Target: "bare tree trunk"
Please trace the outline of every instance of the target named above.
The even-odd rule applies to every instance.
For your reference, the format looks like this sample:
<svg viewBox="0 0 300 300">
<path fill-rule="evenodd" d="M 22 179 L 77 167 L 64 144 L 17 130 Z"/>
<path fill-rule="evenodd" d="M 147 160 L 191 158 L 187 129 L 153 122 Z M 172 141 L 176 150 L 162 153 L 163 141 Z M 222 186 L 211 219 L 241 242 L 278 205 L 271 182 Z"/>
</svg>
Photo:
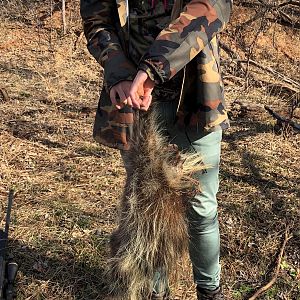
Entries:
<svg viewBox="0 0 300 300">
<path fill-rule="evenodd" d="M 63 34 L 65 35 L 67 31 L 66 18 L 66 1 L 64 0 L 62 0 L 62 16 L 63 30 Z"/>
</svg>

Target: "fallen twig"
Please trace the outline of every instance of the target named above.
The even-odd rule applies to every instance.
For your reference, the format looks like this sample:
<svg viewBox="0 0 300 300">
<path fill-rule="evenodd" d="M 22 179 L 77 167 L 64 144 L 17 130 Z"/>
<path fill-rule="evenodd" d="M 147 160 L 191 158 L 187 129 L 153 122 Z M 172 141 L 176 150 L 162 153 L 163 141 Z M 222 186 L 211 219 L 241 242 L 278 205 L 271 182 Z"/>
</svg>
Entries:
<svg viewBox="0 0 300 300">
<path fill-rule="evenodd" d="M 280 270 L 281 264 L 282 259 L 285 248 L 287 243 L 291 238 L 291 236 L 289 234 L 289 228 L 288 226 L 285 232 L 285 238 L 281 248 L 280 251 L 277 261 L 277 265 L 276 268 L 275 273 L 270 282 L 265 285 L 255 292 L 256 293 L 247 300 L 254 300 L 256 299 L 262 294 L 266 291 L 271 288 L 276 281 Z"/>
<path fill-rule="evenodd" d="M 0 89 L 0 102 L 8 102 L 9 100 L 9 96 L 7 91 L 5 90 L 7 89 L 1 88 Z"/>
<path fill-rule="evenodd" d="M 64 36 L 67 32 L 66 14 L 66 0 L 62 0 L 62 15 L 63 31 Z"/>
<path fill-rule="evenodd" d="M 78 47 L 78 46 L 80 43 L 84 35 L 84 34 L 83 30 L 78 36 L 74 44 L 74 51 L 76 51 Z"/>
<path fill-rule="evenodd" d="M 281 116 L 277 113 L 272 110 L 272 109 L 267 106 L 265 106 L 265 108 L 277 121 L 278 122 L 282 125 L 283 124 L 287 124 L 289 125 L 293 128 L 299 131 L 300 131 L 300 124 L 298 124 L 295 122 L 287 118 Z"/>
<path fill-rule="evenodd" d="M 300 1 L 298 1 L 290 0 L 292 1 L 288 1 L 278 4 L 278 7 L 283 7 L 289 5 L 300 6 Z"/>
<path fill-rule="evenodd" d="M 300 6 L 300 1 L 294 0 L 278 3 L 270 1 L 259 0 L 255 2 L 243 1 L 238 1 L 238 5 L 244 6 L 245 7 L 256 8 L 257 11 L 255 15 L 245 22 L 237 27 L 240 29 L 240 30 L 250 25 L 254 22 L 262 18 L 266 17 L 269 21 L 278 23 L 287 26 L 298 29 L 300 28 L 300 24 L 297 18 L 293 18 L 287 13 L 282 10 L 287 8 L 296 9 Z M 267 17 L 266 13 L 271 13 L 275 18 Z"/>
<path fill-rule="evenodd" d="M 265 66 L 260 63 L 253 60 L 244 60 L 240 59 L 237 53 L 224 43 L 221 43 L 220 46 L 223 50 L 231 56 L 231 60 L 222 60 L 222 63 L 227 65 L 234 64 L 237 66 L 239 71 L 243 71 L 243 76 L 246 76 L 256 83 L 258 83 L 260 87 L 263 86 L 268 86 L 269 89 L 274 88 L 281 89 L 282 92 L 286 92 L 291 95 L 295 94 L 299 94 L 300 90 L 300 82 L 296 81 L 285 75 L 269 67 Z M 260 69 L 277 77 L 280 83 L 271 83 L 255 77 L 253 73 L 251 74 L 246 74 L 247 72 L 246 68 L 242 65 L 248 63 Z M 243 79 L 245 77 L 230 74 L 230 76 Z"/>
<path fill-rule="evenodd" d="M 219 41 L 219 44 L 220 48 L 221 48 L 234 59 L 240 59 L 240 56 L 230 47 L 226 44 L 221 41 Z"/>
<path fill-rule="evenodd" d="M 240 60 L 237 62 L 244 63 L 248 63 L 259 68 L 268 72 L 278 77 L 278 78 L 282 78 L 280 79 L 285 82 L 295 86 L 298 88 L 300 88 L 300 83 L 279 72 L 267 66 L 262 65 L 262 64 L 251 59 L 249 60 Z"/>
</svg>

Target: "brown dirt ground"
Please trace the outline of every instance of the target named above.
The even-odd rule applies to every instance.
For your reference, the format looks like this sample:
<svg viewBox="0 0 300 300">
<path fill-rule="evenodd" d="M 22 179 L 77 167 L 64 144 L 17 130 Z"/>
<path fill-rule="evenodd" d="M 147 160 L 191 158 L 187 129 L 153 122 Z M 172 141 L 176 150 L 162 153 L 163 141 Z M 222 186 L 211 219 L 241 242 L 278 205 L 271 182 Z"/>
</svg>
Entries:
<svg viewBox="0 0 300 300">
<path fill-rule="evenodd" d="M 59 10 L 54 11 L 51 18 L 48 5 L 16 0 L 3 3 L 0 27 L 0 60 L 1 88 L 5 88 L 9 95 L 9 101 L 0 100 L 0 197 L 3 224 L 8 189 L 14 186 L 16 193 L 10 235 L 10 249 L 20 265 L 18 284 L 18 300 L 41 299 L 103 299 L 105 295 L 105 270 L 109 235 L 115 226 L 117 206 L 125 175 L 118 152 L 98 145 L 92 140 L 91 133 L 101 79 L 100 68 L 89 55 L 85 47 L 85 40 L 80 40 L 75 50 L 75 44 L 80 28 L 77 3 L 68 4 L 68 34 L 62 37 Z M 283 238 L 286 225 L 290 224 L 292 237 L 287 246 L 277 282 L 261 299 L 300 300 L 300 279 L 299 174 L 299 136 L 288 128 L 276 133 L 274 129 L 275 121 L 265 112 L 246 112 L 233 115 L 230 129 L 224 133 L 220 191 L 219 196 L 222 255 L 223 283 L 226 299 L 246 299 L 255 290 L 270 279 Z M 264 64 L 275 67 L 294 79 L 299 80 L 300 32 L 273 24 L 264 34 L 259 35 L 254 55 Z M 260 104 L 267 104 L 279 109 L 287 106 L 290 98 L 271 94 L 267 88 L 233 84 L 228 81 L 227 88 L 228 103 L 238 100 Z M 184 258 L 179 282 L 171 287 L 175 299 L 194 300 L 195 296 L 189 262 Z M 223 35 L 223 40 L 239 51 L 238 42 L 233 40 L 229 33 L 239 23 L 248 18 L 252 11 L 236 7 L 233 14 L 232 25 Z M 251 43 L 251 33 L 247 37 Z"/>
</svg>

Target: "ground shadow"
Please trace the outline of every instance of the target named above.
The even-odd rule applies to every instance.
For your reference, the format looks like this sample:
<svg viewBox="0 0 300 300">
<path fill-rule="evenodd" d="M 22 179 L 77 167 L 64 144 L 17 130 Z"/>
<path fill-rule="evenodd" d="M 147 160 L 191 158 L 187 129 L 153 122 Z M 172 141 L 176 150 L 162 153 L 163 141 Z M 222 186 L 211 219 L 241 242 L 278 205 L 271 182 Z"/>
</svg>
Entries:
<svg viewBox="0 0 300 300">
<path fill-rule="evenodd" d="M 291 225 L 291 233 L 293 237 L 289 242 L 285 250 L 285 259 L 294 264 L 296 268 L 300 266 L 300 238 L 296 237 L 295 232 L 300 231 L 299 218 L 299 198 L 300 194 L 299 179 L 295 176 L 290 176 L 291 172 L 282 171 L 283 166 L 279 160 L 277 165 L 276 157 L 255 153 L 247 148 L 248 139 L 263 133 L 274 133 L 273 126 L 263 124 L 254 120 L 241 119 L 236 121 L 239 127 L 246 128 L 240 131 L 225 133 L 224 140 L 227 144 L 226 155 L 226 162 L 221 169 L 220 175 L 222 179 L 220 189 L 220 205 L 225 223 L 221 225 L 221 232 L 223 229 L 222 257 L 233 265 L 237 263 L 237 267 L 233 267 L 237 277 L 233 289 L 240 295 L 238 299 L 249 299 L 257 285 L 262 285 L 270 280 L 272 273 L 277 262 L 278 253 L 284 237 L 284 233 L 287 225 Z M 284 281 L 280 289 L 290 289 L 290 295 L 297 295 L 297 288 L 292 286 L 292 278 L 289 278 L 288 270 Z M 252 266 L 259 266 L 260 274 L 251 273 L 251 268 L 246 268 Z M 233 218 L 232 224 L 226 224 L 226 218 Z M 239 200 L 234 202 L 235 192 L 239 195 Z M 228 229 L 228 226 L 239 226 L 233 229 Z M 229 190 L 231 199 L 227 200 Z M 234 153 L 232 160 L 229 153 Z M 278 242 L 275 248 L 273 241 Z M 259 145 L 261 150 L 264 145 Z M 271 244 L 267 243 L 272 239 Z M 288 164 L 285 169 L 289 169 Z M 242 269 L 240 264 L 242 261 Z"/>
<path fill-rule="evenodd" d="M 16 240 L 17 241 L 9 241 L 10 251 L 14 254 L 14 259 L 19 265 L 19 272 L 24 276 L 30 278 L 30 281 L 49 281 L 49 285 L 54 284 L 58 284 L 61 289 L 72 289 L 72 299 L 79 300 L 104 299 L 107 294 L 108 294 L 107 285 L 106 271 L 103 266 L 93 266 L 87 263 L 83 260 L 76 259 L 72 253 L 64 251 L 61 253 L 55 253 L 61 258 L 51 258 L 47 252 L 50 246 L 47 245 L 52 241 L 45 242 L 45 250 L 32 248 L 20 241 Z M 18 295 L 21 296 L 22 291 L 18 291 Z M 26 292 L 26 296 L 31 293 Z M 16 287 L 18 286 L 18 282 L 16 282 Z"/>
</svg>

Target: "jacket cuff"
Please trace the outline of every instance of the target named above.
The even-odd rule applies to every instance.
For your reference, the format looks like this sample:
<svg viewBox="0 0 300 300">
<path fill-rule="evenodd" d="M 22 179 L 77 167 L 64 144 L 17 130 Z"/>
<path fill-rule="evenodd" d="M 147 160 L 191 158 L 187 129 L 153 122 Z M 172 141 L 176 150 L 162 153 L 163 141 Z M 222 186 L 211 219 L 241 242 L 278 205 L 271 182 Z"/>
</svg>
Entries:
<svg viewBox="0 0 300 300">
<path fill-rule="evenodd" d="M 109 55 L 104 64 L 104 83 L 108 91 L 111 87 L 122 81 L 133 81 L 135 77 L 137 72 L 136 67 L 124 54 L 122 51 L 117 51 L 110 55 Z"/>
<path fill-rule="evenodd" d="M 143 71 L 147 73 L 148 77 L 153 81 L 156 83 L 154 84 L 160 84 L 164 82 L 164 80 L 162 76 L 158 73 L 154 65 L 147 61 L 144 61 L 139 64 L 138 69 Z"/>
</svg>

